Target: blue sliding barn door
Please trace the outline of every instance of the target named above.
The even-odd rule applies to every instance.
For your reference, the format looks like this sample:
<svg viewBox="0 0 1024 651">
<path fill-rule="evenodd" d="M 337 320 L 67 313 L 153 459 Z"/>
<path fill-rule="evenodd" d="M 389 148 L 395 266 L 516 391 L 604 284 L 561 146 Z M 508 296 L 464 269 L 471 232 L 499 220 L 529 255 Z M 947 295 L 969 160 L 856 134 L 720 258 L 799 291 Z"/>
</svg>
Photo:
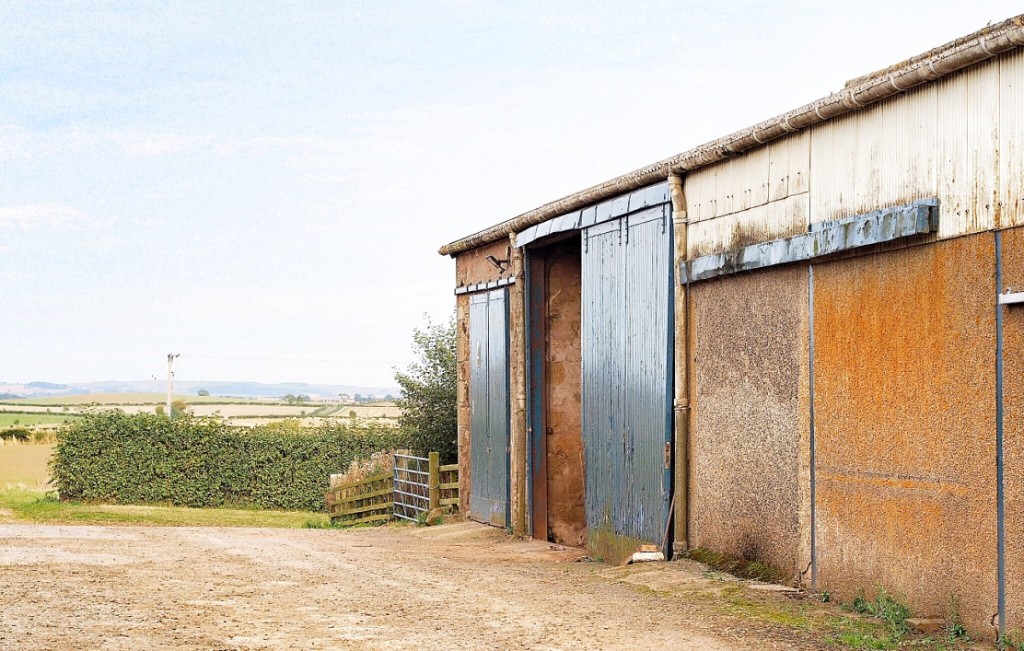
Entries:
<svg viewBox="0 0 1024 651">
<path fill-rule="evenodd" d="M 509 521 L 509 427 L 507 296 L 505 289 L 470 295 L 470 412 L 471 429 L 470 452 L 471 456 L 469 518 L 503 528 Z"/>
<path fill-rule="evenodd" d="M 599 551 L 621 539 L 661 543 L 668 518 L 671 487 L 672 301 L 672 240 L 669 207 L 661 206 L 587 228 L 583 235 L 582 313 L 583 433 L 588 544 Z"/>
</svg>

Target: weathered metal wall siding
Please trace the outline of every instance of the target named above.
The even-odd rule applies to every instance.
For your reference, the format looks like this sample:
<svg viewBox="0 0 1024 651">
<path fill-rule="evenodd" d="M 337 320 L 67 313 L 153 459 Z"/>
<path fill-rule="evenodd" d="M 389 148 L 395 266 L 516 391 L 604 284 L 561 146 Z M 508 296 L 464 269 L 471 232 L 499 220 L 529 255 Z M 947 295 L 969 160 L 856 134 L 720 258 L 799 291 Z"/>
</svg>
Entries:
<svg viewBox="0 0 1024 651">
<path fill-rule="evenodd" d="M 481 247 L 467 251 L 456 256 L 456 286 L 459 287 L 484 282 L 494 281 L 511 276 L 511 265 L 507 265 L 505 271 L 503 272 L 486 260 L 487 256 L 493 256 L 499 260 L 510 260 L 510 246 L 508 240 L 504 240 Z"/>
<path fill-rule="evenodd" d="M 621 296 L 621 282 L 625 248 L 620 245 L 620 223 L 616 221 L 589 228 L 584 234 L 584 250 L 582 268 L 582 364 L 583 386 L 582 401 L 587 523 L 589 530 L 611 530 L 621 498 L 624 462 L 622 428 L 623 403 L 619 388 L 624 353 L 625 323 L 624 306 Z"/>
<path fill-rule="evenodd" d="M 472 513 L 477 507 L 477 491 L 481 493 L 480 497 L 485 499 L 489 496 L 486 488 L 490 482 L 490 465 L 488 459 L 489 398 L 488 347 L 488 325 L 489 321 L 487 293 L 480 293 L 469 296 L 469 342 L 470 364 L 469 387 L 470 423 L 469 433 L 472 442 L 470 446 L 472 477 L 469 501 L 469 513 L 479 518 L 483 515 Z"/>
<path fill-rule="evenodd" d="M 491 523 L 503 526 L 508 523 L 509 496 L 510 438 L 510 400 L 509 389 L 507 291 L 501 289 L 488 292 L 488 429 L 491 434 L 488 438 L 490 447 L 488 457 L 488 482 L 493 500 L 503 503 L 503 513 L 492 512 Z"/>
<path fill-rule="evenodd" d="M 881 586 L 907 596 L 913 611 L 922 615 L 943 614 L 952 593 L 958 596 L 962 615 L 975 631 L 983 631 L 996 607 L 996 545 L 994 368 L 993 235 L 986 234 L 814 266 L 814 388 L 816 459 L 816 538 L 818 587 L 848 600 L 858 588 Z"/>
<path fill-rule="evenodd" d="M 806 265 L 792 265 L 694 284 L 691 288 L 693 341 L 691 352 L 694 376 L 690 527 L 692 545 L 770 563 L 791 578 L 797 576 L 810 560 L 801 525 L 809 532 L 809 498 L 799 480 L 808 477 L 807 358 L 808 277 Z"/>
<path fill-rule="evenodd" d="M 746 153 L 741 156 L 698 170 L 685 178 L 685 191 L 690 225 L 687 250 L 689 257 L 696 257 L 741 247 L 745 245 L 792 235 L 807 230 L 808 218 L 809 134 L 803 132 Z"/>
<path fill-rule="evenodd" d="M 583 274 L 583 434 L 586 482 L 587 523 L 592 546 L 625 538 L 655 542 L 663 539 L 667 515 L 671 477 L 665 465 L 665 446 L 669 436 L 671 376 L 670 354 L 671 230 L 667 208 L 661 207 L 594 227 L 584 233 Z"/>
<path fill-rule="evenodd" d="M 470 295 L 470 435 L 473 441 L 470 447 L 472 474 L 469 513 L 474 519 L 498 526 L 505 526 L 508 521 L 509 497 L 509 419 L 507 306 L 505 289 Z"/>
<path fill-rule="evenodd" d="M 641 214 L 628 217 L 626 237 L 625 299 L 627 303 L 624 371 L 626 456 L 625 475 L 626 492 L 622 506 L 621 532 L 640 539 L 661 542 L 667 521 L 671 482 L 666 461 L 670 461 L 668 422 L 671 406 L 671 372 L 669 347 L 671 290 L 670 282 L 672 259 L 669 217 L 664 210 L 652 214 Z"/>
<path fill-rule="evenodd" d="M 1000 61 L 994 60 L 882 102 L 864 110 L 810 128 L 810 213 L 812 221 L 826 221 L 934 196 L 940 198 L 942 214 L 939 235 L 941 239 L 990 229 L 995 225 L 999 184 Z"/>
<path fill-rule="evenodd" d="M 581 266 L 579 237 L 552 247 L 548 253 L 545 321 L 546 325 L 545 395 L 546 405 L 546 478 L 547 520 L 541 538 L 559 543 L 580 547 L 586 543 L 586 519 L 584 503 L 584 479 L 581 431 Z"/>
<path fill-rule="evenodd" d="M 1003 57 L 1000 61 L 1000 128 L 999 132 L 1000 144 L 999 168 L 1000 188 L 1000 226 L 1024 226 L 1024 180 L 1024 50 L 1018 50 Z"/>
<path fill-rule="evenodd" d="M 464 513 L 468 512 L 472 468 L 470 426 L 471 417 L 470 400 L 470 346 L 469 323 L 470 317 L 469 294 L 456 295 L 456 348 L 457 380 L 457 434 L 458 456 L 460 466 L 459 483 L 460 512 Z"/>
<path fill-rule="evenodd" d="M 687 254 L 691 259 L 744 247 L 753 244 L 787 237 L 806 232 L 808 224 L 808 194 L 802 193 L 740 212 L 690 224 Z"/>
<path fill-rule="evenodd" d="M 1006 514 L 1005 523 L 1007 622 L 1008 629 L 1024 630 L 1024 305 L 1003 306 L 1004 392 L 1003 434 L 1004 446 L 1004 477 Z M 1024 290 L 1024 227 L 1002 232 L 1003 270 L 1004 289 L 1010 287 L 1017 291 Z"/>
</svg>

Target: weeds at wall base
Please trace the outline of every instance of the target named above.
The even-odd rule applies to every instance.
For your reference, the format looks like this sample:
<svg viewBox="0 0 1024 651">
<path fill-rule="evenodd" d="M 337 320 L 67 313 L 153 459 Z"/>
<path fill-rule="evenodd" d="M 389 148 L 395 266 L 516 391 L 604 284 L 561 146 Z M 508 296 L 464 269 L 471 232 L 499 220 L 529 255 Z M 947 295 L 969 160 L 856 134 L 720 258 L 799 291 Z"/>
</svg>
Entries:
<svg viewBox="0 0 1024 651">
<path fill-rule="evenodd" d="M 997 642 L 997 648 L 1001 651 L 1024 651 L 1024 635 L 1017 631 L 1001 634 Z"/>
<path fill-rule="evenodd" d="M 740 578 L 749 579 L 770 583 L 782 583 L 783 573 L 764 562 L 754 559 L 748 559 L 727 555 L 704 548 L 695 548 L 686 552 L 686 557 L 706 565 L 716 571 L 728 573 Z"/>
</svg>

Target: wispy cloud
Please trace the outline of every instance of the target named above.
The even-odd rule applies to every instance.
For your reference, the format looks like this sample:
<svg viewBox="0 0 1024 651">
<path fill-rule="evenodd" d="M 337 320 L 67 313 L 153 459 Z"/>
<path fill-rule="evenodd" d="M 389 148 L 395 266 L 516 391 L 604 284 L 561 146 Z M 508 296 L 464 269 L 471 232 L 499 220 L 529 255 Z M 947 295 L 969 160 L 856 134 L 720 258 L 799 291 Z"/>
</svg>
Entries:
<svg viewBox="0 0 1024 651">
<path fill-rule="evenodd" d="M 93 228 L 99 225 L 97 221 L 91 219 L 82 211 L 72 206 L 55 203 L 42 203 L 28 205 L 0 207 L 0 229 L 27 231 L 43 229 L 56 230 L 83 230 Z"/>
</svg>

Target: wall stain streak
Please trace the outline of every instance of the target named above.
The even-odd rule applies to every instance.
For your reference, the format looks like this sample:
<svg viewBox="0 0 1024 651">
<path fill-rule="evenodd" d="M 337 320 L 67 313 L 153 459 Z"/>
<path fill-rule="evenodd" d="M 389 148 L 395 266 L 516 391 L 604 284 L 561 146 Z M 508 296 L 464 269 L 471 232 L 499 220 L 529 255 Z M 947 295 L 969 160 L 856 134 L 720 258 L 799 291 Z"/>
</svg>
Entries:
<svg viewBox="0 0 1024 651">
<path fill-rule="evenodd" d="M 994 262 L 993 235 L 982 234 L 894 252 L 815 265 L 815 345 L 816 533 L 819 588 L 850 600 L 859 587 L 871 591 L 878 585 L 906 596 L 912 609 L 921 616 L 946 615 L 950 595 L 957 595 L 964 620 L 976 631 L 984 631 L 996 606 L 996 547 L 994 361 L 995 342 L 993 298 Z"/>
</svg>

